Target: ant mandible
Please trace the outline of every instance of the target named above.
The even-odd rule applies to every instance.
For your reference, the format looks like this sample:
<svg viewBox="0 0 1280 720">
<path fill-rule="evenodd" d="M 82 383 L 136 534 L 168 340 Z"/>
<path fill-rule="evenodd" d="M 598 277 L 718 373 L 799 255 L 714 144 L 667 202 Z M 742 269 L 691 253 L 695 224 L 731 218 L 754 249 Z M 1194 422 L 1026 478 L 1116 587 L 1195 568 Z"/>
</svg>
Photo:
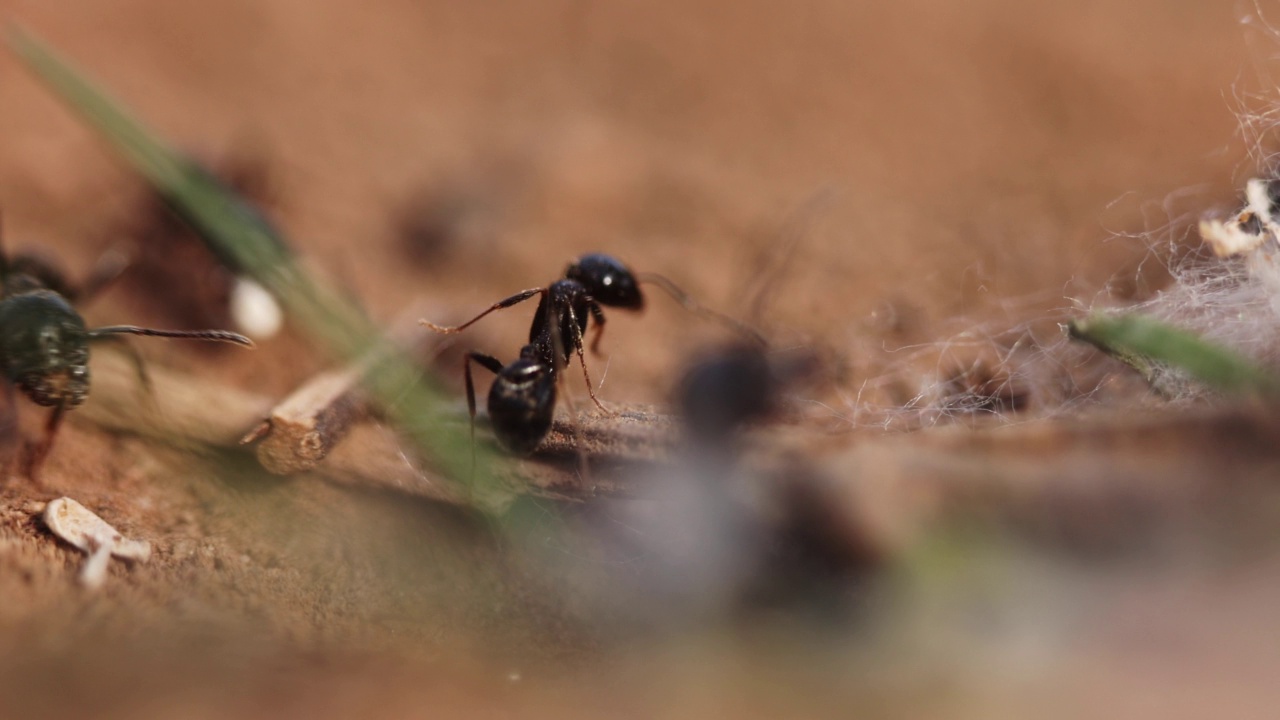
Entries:
<svg viewBox="0 0 1280 720">
<path fill-rule="evenodd" d="M 442 326 L 423 320 L 419 323 L 441 333 L 459 333 L 494 311 L 509 308 L 537 295 L 541 298 L 531 325 L 528 344 L 523 347 L 518 359 L 506 365 L 492 356 L 472 350 L 464 358 L 464 374 L 473 435 L 476 402 L 470 364 L 474 361 L 497 375 L 489 393 L 488 408 L 495 435 L 501 444 L 515 454 L 531 454 L 549 432 L 553 420 L 558 374 L 577 353 L 591 399 L 603 412 L 609 412 L 596 398 L 585 362 L 582 343 L 591 319 L 596 323 L 590 348 L 597 357 L 606 320 L 602 306 L 639 312 L 645 307 L 640 283 L 656 284 L 688 310 L 715 318 L 730 325 L 762 345 L 764 341 L 758 332 L 734 319 L 703 307 L 667 278 L 653 273 L 634 273 L 618 259 L 602 253 L 585 254 L 567 267 L 563 277 L 545 287 L 527 289 L 497 302 L 473 318 L 458 326 Z"/>
<path fill-rule="evenodd" d="M 44 426 L 44 436 L 29 451 L 24 468 L 28 477 L 35 480 L 55 438 L 66 411 L 82 404 L 88 395 L 90 375 L 88 365 L 90 344 L 106 340 L 118 340 L 125 334 L 228 342 L 251 347 L 253 342 L 240 334 L 221 330 L 181 331 L 158 330 L 128 325 L 88 328 L 70 301 L 86 298 L 100 290 L 123 269 L 119 264 L 99 268 L 88 281 L 78 288 L 66 281 L 60 271 L 48 262 L 36 256 L 21 254 L 10 256 L 5 252 L 0 231 L 0 366 L 9 382 L 3 384 L 8 416 L 1 431 L 11 429 L 14 418 L 13 387 L 17 387 L 36 404 L 53 409 Z"/>
</svg>

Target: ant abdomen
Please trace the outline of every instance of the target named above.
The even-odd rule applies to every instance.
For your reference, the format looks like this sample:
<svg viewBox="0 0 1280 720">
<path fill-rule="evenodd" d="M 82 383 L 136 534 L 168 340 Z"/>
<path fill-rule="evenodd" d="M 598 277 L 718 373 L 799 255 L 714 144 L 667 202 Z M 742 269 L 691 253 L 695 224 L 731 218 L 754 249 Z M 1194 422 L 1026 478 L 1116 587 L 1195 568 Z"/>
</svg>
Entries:
<svg viewBox="0 0 1280 720">
<path fill-rule="evenodd" d="M 491 386 L 488 401 L 490 420 L 496 437 L 507 450 L 518 455 L 531 455 L 551 429 L 555 409 L 556 391 L 556 376 L 546 365 L 537 360 L 522 358 L 503 368 Z"/>
</svg>

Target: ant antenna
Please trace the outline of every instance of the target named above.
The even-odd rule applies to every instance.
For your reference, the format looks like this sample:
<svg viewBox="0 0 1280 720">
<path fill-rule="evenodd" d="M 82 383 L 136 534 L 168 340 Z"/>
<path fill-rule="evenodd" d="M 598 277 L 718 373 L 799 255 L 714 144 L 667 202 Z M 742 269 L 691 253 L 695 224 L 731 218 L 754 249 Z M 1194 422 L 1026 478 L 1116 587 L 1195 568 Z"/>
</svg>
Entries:
<svg viewBox="0 0 1280 720">
<path fill-rule="evenodd" d="M 768 343 L 764 337 L 756 328 L 733 317 L 705 307 L 669 279 L 659 274 L 649 272 L 637 273 L 637 280 L 641 283 L 656 285 L 666 292 L 678 303 L 688 311 L 720 322 L 730 327 L 749 338 L 762 347 L 767 347 Z"/>
<path fill-rule="evenodd" d="M 182 331 L 160 330 L 128 325 L 118 325 L 97 328 L 88 331 L 88 336 L 91 341 L 106 338 L 112 335 L 127 334 L 158 337 L 177 338 L 185 338 L 232 343 L 253 348 L 254 344 L 249 338 L 234 332 L 219 330 Z"/>
<path fill-rule="evenodd" d="M 742 294 L 744 301 L 741 305 L 746 307 L 745 316 L 748 320 L 758 321 L 762 314 L 765 303 L 796 257 L 796 252 L 802 242 L 811 235 L 819 217 L 828 212 L 835 203 L 839 193 L 836 187 L 828 186 L 819 189 L 797 207 L 789 212 L 778 229 L 776 238 L 757 253 L 749 276 L 753 279 L 747 283 Z"/>
</svg>

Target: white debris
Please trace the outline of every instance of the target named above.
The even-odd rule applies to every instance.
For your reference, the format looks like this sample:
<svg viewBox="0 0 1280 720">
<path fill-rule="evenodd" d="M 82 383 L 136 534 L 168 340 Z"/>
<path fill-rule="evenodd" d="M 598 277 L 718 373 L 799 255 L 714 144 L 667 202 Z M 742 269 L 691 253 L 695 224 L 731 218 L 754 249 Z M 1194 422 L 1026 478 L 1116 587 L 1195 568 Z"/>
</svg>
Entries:
<svg viewBox="0 0 1280 720">
<path fill-rule="evenodd" d="M 1268 239 L 1280 237 L 1280 226 L 1272 197 L 1274 190 L 1280 190 L 1278 182 L 1254 178 L 1247 182 L 1245 191 L 1246 207 L 1227 220 L 1211 219 L 1202 220 L 1199 227 L 1201 236 L 1212 248 L 1218 257 L 1227 257 L 1249 254 L 1263 247 Z"/>
<path fill-rule="evenodd" d="M 92 539 L 90 543 L 94 548 L 82 567 L 79 578 L 81 583 L 90 590 L 95 590 L 101 587 L 105 582 L 110 558 L 115 545 L 110 539 L 100 544 Z"/>
<path fill-rule="evenodd" d="M 283 325 L 283 312 L 274 296 L 258 283 L 246 277 L 238 277 L 235 281 L 230 300 L 230 309 L 232 317 L 238 329 L 255 340 L 265 340 L 277 334 Z"/>
<path fill-rule="evenodd" d="M 1211 247 L 1217 257 L 1228 257 L 1250 253 L 1261 246 L 1267 239 L 1267 234 L 1263 232 L 1252 232 L 1248 230 L 1252 219 L 1258 217 L 1247 210 L 1225 222 L 1218 219 L 1205 219 L 1200 222 L 1199 229 L 1201 236 Z M 1257 228 L 1262 227 L 1259 221 Z"/>
<path fill-rule="evenodd" d="M 1272 199 L 1272 181 L 1256 178 L 1247 181 L 1245 194 L 1247 202 L 1247 210 L 1251 211 L 1257 215 L 1263 227 L 1274 235 L 1280 230 L 1276 224 L 1275 210 Z"/>
<path fill-rule="evenodd" d="M 46 525 L 55 535 L 89 555 L 81 571 L 80 580 L 87 587 L 94 589 L 100 587 L 105 580 L 110 557 L 114 556 L 121 559 L 144 562 L 150 558 L 151 546 L 147 541 L 126 539 L 113 527 L 78 502 L 68 497 L 62 497 L 48 503 L 44 510 L 43 518 Z"/>
</svg>

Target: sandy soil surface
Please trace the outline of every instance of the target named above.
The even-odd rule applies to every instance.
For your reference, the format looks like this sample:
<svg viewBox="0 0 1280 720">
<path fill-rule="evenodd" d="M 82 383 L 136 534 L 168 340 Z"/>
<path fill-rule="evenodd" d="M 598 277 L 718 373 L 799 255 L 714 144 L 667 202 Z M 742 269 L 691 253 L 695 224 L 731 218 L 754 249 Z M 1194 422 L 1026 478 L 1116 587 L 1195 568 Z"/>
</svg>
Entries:
<svg viewBox="0 0 1280 720">
<path fill-rule="evenodd" d="M 705 303 L 757 323 L 777 345 L 813 348 L 825 363 L 804 418 L 838 446 L 878 432 L 860 421 L 860 390 L 881 409 L 922 392 L 914 362 L 939 366 L 938 355 L 897 351 L 947 340 L 966 327 L 1008 327 L 1072 305 L 1148 297 L 1164 280 L 1165 259 L 1205 208 L 1228 208 L 1269 144 L 1238 126 L 1277 46 L 1258 21 L 1258 8 L 1204 0 L 1109 2 L 761 2 L 469 3 L 381 0 L 361 5 L 291 0 L 166 3 L 146 0 L 70 5 L 4 0 L 0 14 L 51 41 L 162 134 L 201 157 L 261 168 L 273 214 L 301 253 L 385 321 L 419 301 L 450 322 L 516 290 L 549 282 L 580 253 L 598 249 L 672 278 Z M 532 561 L 466 511 L 404 493 L 317 477 L 267 478 L 238 454 L 192 455 L 73 419 L 60 437 L 39 484 L 15 475 L 0 484 L 0 713 L 6 716 L 209 717 L 495 714 L 521 707 L 551 716 L 678 716 L 928 712 L 977 717 L 1036 714 L 1196 717 L 1203 701 L 1224 717 L 1265 706 L 1276 584 L 1266 548 L 1271 455 L 1257 451 L 1240 467 L 1222 464 L 1219 450 L 1174 433 L 1134 462 L 1173 457 L 1144 476 L 1228 468 L 1260 498 L 1220 556 L 1196 543 L 1123 558 L 1018 551 L 998 564 L 1014 584 L 947 585 L 945 608 L 914 607 L 885 631 L 844 627 L 801 640 L 718 625 L 660 632 L 591 601 L 576 572 Z M 8 247 L 42 247 L 82 276 L 108 248 L 135 251 L 148 206 L 135 176 L 7 54 L 0 61 L 0 198 Z M 665 403 L 686 360 L 725 333 L 657 296 L 643 315 L 610 312 L 602 397 L 611 403 Z M 276 398 L 329 362 L 293 331 L 248 353 L 139 341 L 151 362 Z M 89 594 L 74 581 L 83 555 L 52 538 L 36 516 L 45 501 L 70 494 L 128 535 L 149 539 L 156 555 L 147 565 L 114 564 L 102 591 Z M 84 309 L 89 322 L 170 325 L 185 321 L 155 286 L 130 276 Z M 1042 466 L 1019 459 L 1029 476 L 1108 477 L 1091 444 L 1071 455 L 1071 433 Z M 506 358 L 521 344 L 532 306 L 488 319 L 466 342 Z M 533 521 L 514 544 L 537 548 L 544 528 Z M 459 393 L 456 357 L 442 366 Z M 998 466 L 1003 449 L 974 455 Z M 1127 384 L 1119 400 L 1143 405 Z"/>
</svg>

